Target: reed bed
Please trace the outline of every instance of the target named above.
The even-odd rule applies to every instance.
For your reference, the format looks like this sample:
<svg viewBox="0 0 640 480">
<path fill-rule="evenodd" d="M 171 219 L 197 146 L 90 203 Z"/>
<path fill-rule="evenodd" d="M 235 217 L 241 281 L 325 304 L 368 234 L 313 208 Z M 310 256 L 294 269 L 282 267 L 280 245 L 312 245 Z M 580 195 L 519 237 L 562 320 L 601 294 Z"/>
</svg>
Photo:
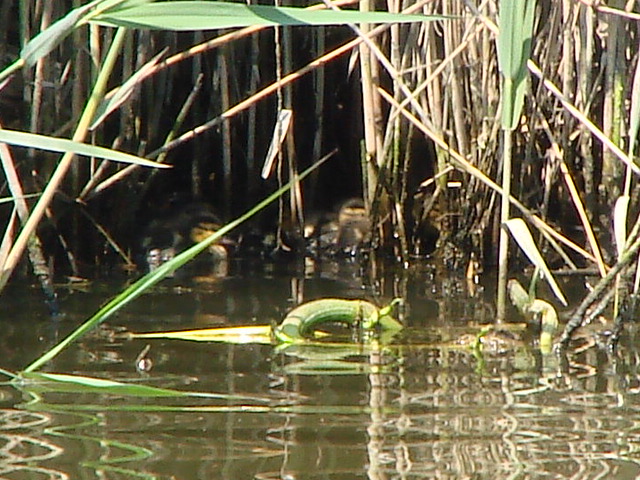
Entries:
<svg viewBox="0 0 640 480">
<path fill-rule="evenodd" d="M 88 264 L 132 263 L 130 252 L 136 238 L 131 228 L 171 191 L 182 191 L 220 206 L 227 220 L 254 203 L 277 180 L 261 180 L 259 175 L 278 112 L 285 107 L 293 112 L 293 127 L 279 161 L 282 181 L 335 147 L 340 149 L 328 171 L 317 172 L 279 215 L 280 224 L 303 221 L 298 210 L 329 209 L 336 200 L 362 194 L 382 245 L 407 264 L 425 253 L 425 235 L 435 227 L 440 233 L 435 255 L 445 267 L 465 271 L 473 277 L 495 263 L 500 226 L 498 185 L 503 166 L 500 113 L 502 98 L 497 50 L 499 1 L 387 1 L 387 11 L 450 16 L 445 20 L 396 25 L 359 25 L 318 27 L 249 27 L 233 31 L 181 32 L 131 30 L 125 35 L 93 24 L 76 30 L 32 66 L 13 74 L 0 92 L 3 127 L 62 137 L 72 138 L 93 86 L 105 66 L 106 54 L 122 34 L 124 43 L 109 80 L 107 91 L 129 82 L 130 87 L 110 116 L 89 131 L 85 139 L 173 165 L 167 172 L 95 161 L 74 161 L 63 177 L 48 211 L 53 246 L 67 254 L 56 258 L 61 272 L 82 275 L 72 258 Z M 548 264 L 555 269 L 593 269 L 602 279 L 623 257 L 624 245 L 634 244 L 627 236 L 626 217 L 634 224 L 638 211 L 637 137 L 640 88 L 638 55 L 640 15 L 631 1 L 606 7 L 590 1 L 538 2 L 535 12 L 527 91 L 522 112 L 512 131 L 511 215 L 526 219 Z M 24 0 L 3 3 L 1 52 L 8 66 L 25 42 L 78 4 L 67 1 Z M 56 162 L 39 150 L 15 150 L 13 161 L 24 193 L 39 193 L 51 180 Z M 343 0 L 310 8 L 372 10 L 370 3 Z M 11 245 L 15 223 L 5 205 L 6 245 Z M 622 274 L 636 261 L 627 259 Z"/>
</svg>

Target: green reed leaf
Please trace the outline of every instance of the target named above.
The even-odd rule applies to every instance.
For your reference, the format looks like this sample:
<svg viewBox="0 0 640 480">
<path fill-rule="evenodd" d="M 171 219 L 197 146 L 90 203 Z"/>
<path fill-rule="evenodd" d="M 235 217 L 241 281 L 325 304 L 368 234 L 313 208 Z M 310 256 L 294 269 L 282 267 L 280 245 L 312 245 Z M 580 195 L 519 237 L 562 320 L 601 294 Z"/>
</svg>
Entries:
<svg viewBox="0 0 640 480">
<path fill-rule="evenodd" d="M 106 148 L 73 141 L 72 140 L 12 130 L 0 129 L 0 142 L 4 142 L 9 144 L 55 152 L 71 152 L 82 156 L 102 158 L 118 162 L 143 166 L 147 167 L 168 168 L 171 166 L 151 161 L 134 155 Z"/>
<path fill-rule="evenodd" d="M 531 54 L 533 27 L 535 8 L 535 0 L 501 0 L 499 6 L 499 18 L 498 53 L 499 69 L 503 76 L 502 127 L 508 130 L 513 130 L 519 121 L 524 100 L 528 77 L 527 62 Z"/>
<path fill-rule="evenodd" d="M 253 5 L 216 1 L 183 1 L 177 2 L 165 1 L 141 5 L 117 11 L 109 11 L 93 17 L 91 21 L 103 26 L 182 31 L 204 30 L 251 26 L 295 25 L 334 25 L 350 23 L 399 23 L 432 20 L 445 17 L 437 16 L 394 14 L 383 12 L 338 11 L 326 10 L 311 10 L 293 7 L 276 7 L 264 5 Z"/>
</svg>

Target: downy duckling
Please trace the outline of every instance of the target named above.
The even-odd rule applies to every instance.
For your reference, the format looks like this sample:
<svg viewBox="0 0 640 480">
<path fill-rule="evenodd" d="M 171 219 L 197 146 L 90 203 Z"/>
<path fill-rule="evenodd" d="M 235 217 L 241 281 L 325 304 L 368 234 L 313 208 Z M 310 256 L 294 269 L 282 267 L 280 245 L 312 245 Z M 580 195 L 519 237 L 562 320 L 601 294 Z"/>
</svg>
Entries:
<svg viewBox="0 0 640 480">
<path fill-rule="evenodd" d="M 316 255 L 334 255 L 343 254 L 354 256 L 367 248 L 371 238 L 370 223 L 363 200 L 354 198 L 342 203 L 337 212 L 330 212 L 310 217 L 305 227 L 304 235 L 310 253 Z"/>
<path fill-rule="evenodd" d="M 144 254 L 144 263 L 149 271 L 153 271 L 161 265 L 174 258 L 178 253 L 211 235 L 221 227 L 221 223 L 209 205 L 203 203 L 193 202 L 185 205 L 174 207 L 164 217 L 153 220 L 147 227 L 141 242 L 141 248 Z M 210 246 L 208 250 L 209 255 L 206 261 L 216 263 L 224 262 L 228 259 L 229 251 L 234 244 L 230 239 L 223 238 L 220 242 Z"/>
<path fill-rule="evenodd" d="M 363 248 L 368 248 L 371 238 L 371 225 L 364 203 L 361 199 L 351 199 L 343 203 L 338 212 L 338 232 L 336 241 L 338 252 L 353 256 L 360 252 Z"/>
</svg>

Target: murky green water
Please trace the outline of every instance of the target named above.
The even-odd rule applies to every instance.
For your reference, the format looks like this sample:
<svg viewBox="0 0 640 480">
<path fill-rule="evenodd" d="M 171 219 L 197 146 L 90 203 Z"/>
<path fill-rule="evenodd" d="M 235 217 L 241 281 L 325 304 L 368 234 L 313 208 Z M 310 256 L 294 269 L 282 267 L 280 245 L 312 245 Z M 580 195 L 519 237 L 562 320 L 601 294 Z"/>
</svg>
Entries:
<svg viewBox="0 0 640 480">
<path fill-rule="evenodd" d="M 634 328 L 628 330 L 615 356 L 587 343 L 564 359 L 541 354 L 530 335 L 504 352 L 473 355 L 470 349 L 455 345 L 455 339 L 492 320 L 491 289 L 469 288 L 463 280 L 438 278 L 427 266 L 407 275 L 380 271 L 379 281 L 364 288 L 358 267 L 333 263 L 314 270 L 277 265 L 232 267 L 232 276 L 179 289 L 167 284 L 142 297 L 98 330 L 48 364 L 43 371 L 76 374 L 186 391 L 223 394 L 231 397 L 145 398 L 74 391 L 36 392 L 31 386 L 0 385 L 0 477 L 11 479 L 69 478 L 274 479 L 537 478 L 636 478 L 640 476 L 640 385 Z M 386 300 L 397 294 L 408 298 L 405 322 L 411 329 L 401 345 L 342 352 L 279 350 L 267 345 L 236 345 L 127 338 L 124 333 L 277 322 L 296 300 L 325 296 L 368 297 L 381 292 Z M 52 323 L 43 311 L 37 290 L 13 286 L 0 298 L 2 337 L 0 368 L 19 371 L 89 316 L 125 283 L 95 283 L 87 292 L 60 288 L 66 318 Z M 147 372 L 137 369 L 138 356 L 149 344 Z"/>
</svg>

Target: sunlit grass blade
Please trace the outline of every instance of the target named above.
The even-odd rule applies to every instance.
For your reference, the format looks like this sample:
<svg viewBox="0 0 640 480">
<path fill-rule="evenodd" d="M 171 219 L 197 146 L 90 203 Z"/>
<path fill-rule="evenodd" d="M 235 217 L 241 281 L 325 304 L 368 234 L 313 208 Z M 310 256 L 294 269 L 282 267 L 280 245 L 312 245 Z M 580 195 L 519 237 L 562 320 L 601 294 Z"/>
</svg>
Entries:
<svg viewBox="0 0 640 480">
<path fill-rule="evenodd" d="M 525 222 L 519 218 L 512 218 L 506 222 L 506 226 L 522 250 L 532 263 L 535 266 L 540 270 L 558 299 L 566 306 L 567 302 L 565 297 L 550 271 L 545 261 L 537 247 Z"/>
<path fill-rule="evenodd" d="M 315 11 L 292 7 L 276 7 L 264 5 L 250 5 L 218 1 L 190 1 L 170 2 L 166 1 L 147 4 L 94 16 L 90 21 L 104 26 L 183 31 L 204 30 L 252 26 L 299 25 L 335 25 L 351 23 L 371 23 L 416 22 L 444 18 L 437 16 L 394 14 L 383 12 L 369 12 L 321 10 Z"/>
<path fill-rule="evenodd" d="M 226 327 L 177 331 L 145 333 L 133 333 L 129 335 L 133 338 L 158 339 L 158 338 L 175 339 L 192 341 L 215 342 L 221 342 L 233 344 L 272 344 L 272 334 L 270 325 L 260 325 L 256 326 L 248 326 Z"/>
<path fill-rule="evenodd" d="M 82 156 L 102 158 L 118 162 L 148 167 L 163 168 L 168 168 L 171 166 L 151 161 L 134 155 L 102 147 L 87 144 L 66 139 L 12 130 L 0 129 L 0 142 L 26 147 L 62 153 L 71 152 Z"/>
<path fill-rule="evenodd" d="M 88 320 L 54 347 L 24 369 L 24 373 L 36 370 L 60 353 L 61 351 L 142 294 L 168 275 L 192 259 L 239 225 L 265 208 L 289 190 L 294 182 L 303 179 L 330 157 L 330 155 L 324 157 L 289 182 L 242 215 L 226 225 L 202 241 L 178 255 L 170 261 L 139 279 L 105 305 Z"/>
</svg>

